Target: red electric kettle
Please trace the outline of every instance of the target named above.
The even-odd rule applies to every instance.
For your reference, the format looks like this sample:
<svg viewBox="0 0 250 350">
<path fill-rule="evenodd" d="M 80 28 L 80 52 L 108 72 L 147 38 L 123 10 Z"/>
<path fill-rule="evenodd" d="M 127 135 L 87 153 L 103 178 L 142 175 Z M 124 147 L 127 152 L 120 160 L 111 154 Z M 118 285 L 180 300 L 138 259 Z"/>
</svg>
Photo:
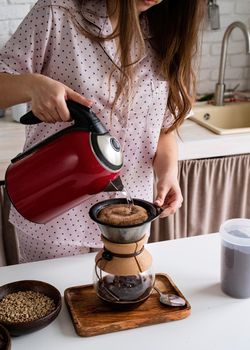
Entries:
<svg viewBox="0 0 250 350">
<path fill-rule="evenodd" d="M 68 99 L 67 104 L 74 124 L 58 132 L 32 147 L 28 150 L 18 155 L 12 160 L 6 172 L 5 179 L 6 188 L 11 202 L 20 214 L 29 221 L 41 224 L 46 223 L 61 214 L 78 205 L 91 196 L 105 190 L 116 178 L 115 189 L 122 189 L 122 184 L 118 176 L 123 164 L 121 148 L 117 139 L 111 136 L 98 118 L 91 109 Z M 24 124 L 35 124 L 41 122 L 32 112 L 28 113 L 21 117 L 20 122 Z"/>
</svg>

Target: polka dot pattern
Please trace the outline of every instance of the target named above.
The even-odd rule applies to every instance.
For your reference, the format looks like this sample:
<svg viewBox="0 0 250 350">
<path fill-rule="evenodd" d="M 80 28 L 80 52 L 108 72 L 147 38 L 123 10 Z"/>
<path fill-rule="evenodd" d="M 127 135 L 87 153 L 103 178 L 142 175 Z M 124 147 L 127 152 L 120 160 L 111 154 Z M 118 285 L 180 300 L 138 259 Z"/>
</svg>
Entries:
<svg viewBox="0 0 250 350">
<path fill-rule="evenodd" d="M 65 84 L 86 97 L 95 100 L 93 110 L 109 130 L 112 135 L 118 138 L 122 146 L 124 154 L 124 166 L 121 173 L 122 180 L 128 191 L 135 197 L 151 201 L 153 200 L 153 177 L 152 162 L 154 157 L 161 128 L 169 127 L 173 120 L 166 110 L 168 91 L 167 83 L 157 74 L 158 68 L 154 54 L 146 40 L 146 55 L 138 64 L 133 90 L 133 98 L 126 101 L 120 101 L 110 119 L 110 98 L 114 97 L 116 89 L 115 71 L 109 83 L 109 75 L 114 69 L 114 63 L 119 64 L 116 57 L 116 47 L 114 41 L 106 41 L 100 44 L 91 42 L 84 34 L 77 29 L 76 23 L 96 33 L 109 34 L 112 30 L 111 25 L 106 15 L 106 1 L 94 0 L 84 1 L 80 10 L 73 0 L 39 0 L 35 5 L 14 34 L 0 52 L 0 70 L 13 74 L 38 73 L 46 75 Z M 37 259 L 41 256 L 45 258 L 77 254 L 91 247 L 101 247 L 100 232 L 96 224 L 91 221 L 88 215 L 89 208 L 97 202 L 112 197 L 121 196 L 121 193 L 100 193 L 45 225 L 34 224 L 24 219 L 15 209 L 11 207 L 10 220 L 21 232 L 22 248 L 26 261 Z M 58 131 L 70 125 L 70 123 L 62 123 L 50 124 L 43 123 L 26 127 L 26 141 L 24 149 L 28 148 Z"/>
</svg>

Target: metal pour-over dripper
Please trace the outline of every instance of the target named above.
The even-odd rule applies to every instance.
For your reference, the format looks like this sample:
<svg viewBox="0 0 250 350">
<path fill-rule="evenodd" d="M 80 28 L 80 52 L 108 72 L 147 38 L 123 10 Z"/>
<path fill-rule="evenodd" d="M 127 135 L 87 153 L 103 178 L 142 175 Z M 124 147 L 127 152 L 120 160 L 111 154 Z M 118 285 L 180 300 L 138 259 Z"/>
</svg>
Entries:
<svg viewBox="0 0 250 350">
<path fill-rule="evenodd" d="M 130 243 L 138 241 L 146 234 L 149 234 L 150 228 L 150 223 L 155 219 L 161 214 L 162 210 L 161 208 L 151 203 L 144 200 L 138 199 L 133 199 L 134 204 L 142 207 L 146 210 L 148 215 L 148 219 L 142 223 L 125 226 L 120 226 L 102 223 L 102 222 L 98 220 L 98 213 L 104 208 L 110 205 L 117 204 L 127 204 L 126 198 L 117 198 L 113 199 L 109 199 L 98 203 L 91 207 L 89 214 L 92 220 L 97 223 L 101 231 L 102 235 L 110 241 L 116 243 Z"/>
</svg>

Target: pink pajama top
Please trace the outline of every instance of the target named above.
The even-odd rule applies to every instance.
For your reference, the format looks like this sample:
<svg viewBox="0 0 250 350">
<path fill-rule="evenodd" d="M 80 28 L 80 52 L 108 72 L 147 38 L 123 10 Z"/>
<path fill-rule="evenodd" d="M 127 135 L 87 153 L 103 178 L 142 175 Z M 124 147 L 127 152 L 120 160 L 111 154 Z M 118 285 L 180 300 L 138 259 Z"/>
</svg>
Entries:
<svg viewBox="0 0 250 350">
<path fill-rule="evenodd" d="M 124 184 L 133 197 L 153 202 L 153 170 L 152 165 L 161 128 L 167 128 L 172 124 L 172 119 L 166 108 L 168 93 L 168 86 L 157 73 L 157 64 L 154 53 L 149 44 L 147 31 L 145 26 L 145 39 L 146 51 L 145 55 L 138 64 L 133 96 L 131 100 L 118 104 L 110 120 L 110 98 L 115 97 L 116 85 L 114 78 L 109 84 L 109 77 L 115 66 L 120 66 L 116 56 L 115 40 L 105 41 L 101 43 L 93 42 L 84 35 L 78 28 L 85 28 L 96 34 L 100 33 L 106 35 L 112 33 L 112 28 L 106 12 L 106 1 L 94 0 L 82 1 L 82 6 L 71 0 L 39 0 L 20 25 L 17 30 L 0 52 L 0 72 L 7 72 L 13 74 L 40 73 L 63 83 L 84 96 L 94 101 L 93 110 L 113 136 L 119 139 L 123 149 L 124 164 L 121 176 Z M 44 225 L 35 224 L 25 220 L 12 206 L 10 214 L 10 221 L 20 230 L 24 232 L 27 240 L 36 242 L 37 250 L 43 249 L 43 255 L 37 258 L 47 258 L 50 249 L 50 257 L 69 255 L 84 251 L 84 247 L 101 247 L 100 233 L 96 223 L 92 222 L 88 214 L 90 207 L 97 202 L 112 197 L 121 196 L 121 193 L 100 193 Z M 24 146 L 25 150 L 58 131 L 69 126 L 69 122 L 52 124 L 40 123 L 41 124 L 26 127 L 26 141 Z"/>
</svg>

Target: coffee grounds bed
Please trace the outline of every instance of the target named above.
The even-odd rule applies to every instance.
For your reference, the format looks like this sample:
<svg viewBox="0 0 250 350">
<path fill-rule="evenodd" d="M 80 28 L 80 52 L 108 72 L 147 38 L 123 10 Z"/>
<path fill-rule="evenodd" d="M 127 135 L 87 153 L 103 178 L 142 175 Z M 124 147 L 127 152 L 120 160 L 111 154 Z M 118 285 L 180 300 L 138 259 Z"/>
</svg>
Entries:
<svg viewBox="0 0 250 350">
<path fill-rule="evenodd" d="M 159 300 L 159 294 L 154 290 L 146 301 L 134 309 L 128 310 L 123 310 L 113 309 L 101 301 L 96 294 L 92 284 L 80 286 L 71 287 L 65 290 L 64 294 L 65 300 L 67 306 L 77 335 L 84 337 L 92 336 L 145 326 L 184 319 L 190 315 L 191 311 L 191 307 L 189 303 L 168 275 L 161 273 L 156 274 L 155 286 L 162 292 L 176 294 L 185 299 L 187 305 L 179 307 L 174 307 L 162 305 Z"/>
</svg>

